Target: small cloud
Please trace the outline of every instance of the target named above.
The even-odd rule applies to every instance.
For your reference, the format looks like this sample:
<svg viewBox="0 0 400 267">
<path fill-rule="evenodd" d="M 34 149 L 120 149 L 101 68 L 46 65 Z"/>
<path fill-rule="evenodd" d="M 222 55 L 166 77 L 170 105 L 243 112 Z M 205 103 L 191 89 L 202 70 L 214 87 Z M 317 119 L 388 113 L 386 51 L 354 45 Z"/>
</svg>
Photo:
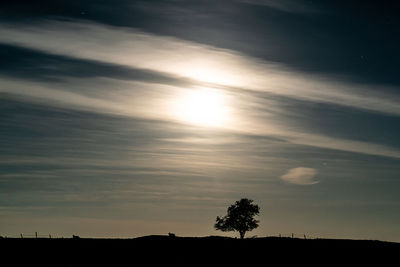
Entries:
<svg viewBox="0 0 400 267">
<path fill-rule="evenodd" d="M 301 167 L 297 167 L 291 169 L 285 174 L 280 177 L 280 178 L 286 182 L 294 184 L 305 185 L 309 185 L 318 183 L 320 182 L 313 179 L 316 175 L 318 173 L 316 169 L 312 168 Z"/>
</svg>

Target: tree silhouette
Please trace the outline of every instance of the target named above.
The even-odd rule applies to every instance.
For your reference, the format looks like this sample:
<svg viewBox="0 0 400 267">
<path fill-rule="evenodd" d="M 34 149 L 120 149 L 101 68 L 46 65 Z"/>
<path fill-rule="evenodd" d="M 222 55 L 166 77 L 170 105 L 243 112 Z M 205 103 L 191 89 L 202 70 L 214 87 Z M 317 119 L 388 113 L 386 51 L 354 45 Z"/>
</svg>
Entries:
<svg viewBox="0 0 400 267">
<path fill-rule="evenodd" d="M 217 216 L 216 220 L 216 224 L 214 226 L 216 230 L 227 231 L 238 231 L 241 239 L 243 239 L 247 231 L 251 231 L 259 226 L 259 221 L 254 219 L 254 216 L 258 215 L 260 210 L 259 205 L 253 204 L 253 200 L 243 198 L 236 202 L 227 209 L 227 215 L 221 218 L 222 217 Z"/>
</svg>

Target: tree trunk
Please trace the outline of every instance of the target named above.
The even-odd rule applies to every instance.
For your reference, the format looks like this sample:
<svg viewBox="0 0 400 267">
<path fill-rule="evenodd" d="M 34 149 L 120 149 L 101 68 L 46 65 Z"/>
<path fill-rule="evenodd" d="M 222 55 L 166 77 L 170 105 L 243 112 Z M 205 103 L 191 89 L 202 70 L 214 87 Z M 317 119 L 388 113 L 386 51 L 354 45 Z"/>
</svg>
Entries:
<svg viewBox="0 0 400 267">
<path fill-rule="evenodd" d="M 240 239 L 244 239 L 245 233 L 245 231 L 241 231 L 239 232 L 240 234 Z"/>
</svg>

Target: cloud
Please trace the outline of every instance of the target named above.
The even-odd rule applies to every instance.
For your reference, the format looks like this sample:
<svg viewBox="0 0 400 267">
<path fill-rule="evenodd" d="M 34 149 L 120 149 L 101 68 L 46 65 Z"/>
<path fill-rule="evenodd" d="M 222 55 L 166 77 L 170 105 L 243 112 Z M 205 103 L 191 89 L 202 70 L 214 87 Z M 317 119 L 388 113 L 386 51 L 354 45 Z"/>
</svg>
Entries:
<svg viewBox="0 0 400 267">
<path fill-rule="evenodd" d="M 66 78 L 99 78 L 104 77 L 123 80 L 132 80 L 153 83 L 167 84 L 183 86 L 190 86 L 194 82 L 184 78 L 170 75 L 164 73 L 152 71 L 147 69 L 135 68 L 117 64 L 112 64 L 95 60 L 88 60 L 70 57 L 44 53 L 37 50 L 4 44 L 0 44 L 0 57 L 4 59 L 0 63 L 0 75 L 21 79 L 27 79 L 46 82 L 62 81 Z"/>
<path fill-rule="evenodd" d="M 16 45 L 37 50 L 51 54 L 104 62 L 148 70 L 169 75 L 183 77 L 203 82 L 211 83 L 215 86 L 231 87 L 316 102 L 323 103 L 331 103 L 339 105 L 389 114 L 400 115 L 399 98 L 396 94 L 390 93 L 390 89 L 383 86 L 375 87 L 359 85 L 331 79 L 322 75 L 310 75 L 294 71 L 281 65 L 251 57 L 232 50 L 222 49 L 176 38 L 161 36 L 140 31 L 84 22 L 67 22 L 45 21 L 39 24 L 16 26 L 11 28 L 4 24 L 0 26 L 0 43 Z"/>
<path fill-rule="evenodd" d="M 362 6 L 351 4 L 333 4 L 328 1 L 282 0 L 241 0 L 219 1 L 206 0 L 198 1 L 137 1 L 117 0 L 109 2 L 87 1 L 81 2 L 60 0 L 56 3 L 48 0 L 37 1 L 26 1 L 22 4 L 17 1 L 10 1 L 2 8 L 0 21 L 7 23 L 30 23 L 52 18 L 58 18 L 65 21 L 84 20 L 132 29 L 139 29 L 165 36 L 173 36 L 217 47 L 231 49 L 269 61 L 279 62 L 303 72 L 322 73 L 352 80 L 378 83 L 399 84 L 400 80 L 396 72 L 399 68 L 399 60 L 388 61 L 383 59 L 398 57 L 397 49 L 399 41 L 395 24 L 387 23 L 384 17 L 395 17 L 394 8 L 377 4 Z M 350 23 L 342 17 L 348 15 L 349 9 L 358 10 L 366 11 L 350 14 L 358 23 Z M 379 10 L 380 16 L 366 16 L 370 10 Z M 378 27 L 380 31 L 365 31 L 369 26 Z M 46 6 L 45 10 L 38 10 L 35 6 Z M 384 49 L 378 49 L 383 43 L 387 44 Z M 326 12 L 330 16 L 323 16 Z"/>
<path fill-rule="evenodd" d="M 178 97 L 194 87 L 207 85 L 224 91 L 231 101 L 235 121 L 225 129 L 231 132 L 282 139 L 292 144 L 354 152 L 364 154 L 400 158 L 400 151 L 389 145 L 376 144 L 374 139 L 356 138 L 346 135 L 339 136 L 331 134 L 341 129 L 337 126 L 332 133 L 317 134 L 313 129 L 305 129 L 304 123 L 293 127 L 293 121 L 283 120 L 282 111 L 302 123 L 308 118 L 298 119 L 298 112 L 289 111 L 277 98 L 284 98 L 289 101 L 302 99 L 301 105 L 309 105 L 313 103 L 327 103 L 340 109 L 344 106 L 357 110 L 371 110 L 378 114 L 400 115 L 399 96 L 388 94 L 384 89 L 379 93 L 364 86 L 326 79 L 320 76 L 311 76 L 295 72 L 282 66 L 263 61 L 229 50 L 224 50 L 179 39 L 115 27 L 84 22 L 62 22 L 46 21 L 40 24 L 29 26 L 18 25 L 12 28 L 0 24 L 0 43 L 8 44 L 0 46 L 16 54 L 22 53 L 29 56 L 29 60 L 19 59 L 25 67 L 21 76 L 19 65 L 9 69 L 5 66 L 0 70 L 5 77 L 0 80 L 0 92 L 22 96 L 30 101 L 34 100 L 43 104 L 139 118 L 161 120 L 165 122 L 180 122 L 170 110 Z M 47 78 L 62 77 L 62 83 L 50 82 Z M 18 80 L 27 73 L 36 78 L 32 81 L 24 79 Z M 46 68 L 55 64 L 56 68 Z M 19 49 L 15 45 L 23 47 Z"/>
<path fill-rule="evenodd" d="M 318 173 L 316 169 L 312 168 L 302 167 L 298 167 L 290 169 L 286 174 L 285 174 L 280 177 L 280 178 L 286 182 L 294 184 L 303 185 L 309 185 L 319 183 L 319 181 L 315 180 L 314 179 L 314 178 L 317 174 Z"/>
<path fill-rule="evenodd" d="M 18 95 L 25 101 L 39 103 L 43 105 L 78 110 L 90 111 L 101 114 L 110 114 L 118 116 L 127 116 L 131 118 L 140 118 L 148 120 L 158 120 L 171 125 L 175 122 L 180 128 L 184 126 L 174 117 L 169 108 L 169 103 L 185 89 L 171 86 L 123 81 L 119 80 L 102 79 L 68 80 L 63 84 L 29 82 L 21 80 L 16 81 L 5 78 L 0 81 L 0 91 L 7 94 Z M 229 128 L 219 129 L 242 135 L 249 135 L 257 138 L 266 137 L 277 139 L 296 145 L 301 145 L 373 155 L 396 158 L 400 158 L 400 151 L 396 148 L 389 145 L 375 144 L 372 139 L 368 142 L 335 137 L 307 132 L 300 128 L 294 129 L 282 124 L 282 118 L 279 114 L 274 116 L 267 111 L 257 110 L 245 103 L 237 103 L 237 120 Z"/>
<path fill-rule="evenodd" d="M 252 5 L 264 6 L 275 9 L 285 12 L 294 13 L 301 13 L 305 14 L 310 13 L 316 13 L 320 11 L 320 10 L 310 5 L 307 5 L 307 3 L 302 3 L 298 1 L 292 1 L 286 0 L 282 1 L 266 0 L 241 0 L 237 1 L 239 2 Z"/>
</svg>

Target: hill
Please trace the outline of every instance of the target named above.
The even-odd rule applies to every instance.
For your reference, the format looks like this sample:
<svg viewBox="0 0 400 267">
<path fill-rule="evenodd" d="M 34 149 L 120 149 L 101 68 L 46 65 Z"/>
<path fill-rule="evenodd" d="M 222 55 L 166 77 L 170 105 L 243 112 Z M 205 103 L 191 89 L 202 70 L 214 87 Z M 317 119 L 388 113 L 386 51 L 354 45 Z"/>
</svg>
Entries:
<svg viewBox="0 0 400 267">
<path fill-rule="evenodd" d="M 65 239 L 26 239 L 6 238 L 0 239 L 0 246 L 3 263 L 9 260 L 9 264 L 4 266 L 134 266 L 141 262 L 147 266 L 161 265 L 209 266 L 239 264 L 248 265 L 289 264 L 305 264 L 313 266 L 331 264 L 350 264 L 378 263 L 383 266 L 395 259 L 400 250 L 400 243 L 396 243 L 367 240 L 309 239 L 299 239 L 271 237 L 246 239 L 242 240 L 217 236 L 196 238 L 191 237 L 146 236 L 132 239 L 93 239 L 87 238 Z"/>
</svg>

